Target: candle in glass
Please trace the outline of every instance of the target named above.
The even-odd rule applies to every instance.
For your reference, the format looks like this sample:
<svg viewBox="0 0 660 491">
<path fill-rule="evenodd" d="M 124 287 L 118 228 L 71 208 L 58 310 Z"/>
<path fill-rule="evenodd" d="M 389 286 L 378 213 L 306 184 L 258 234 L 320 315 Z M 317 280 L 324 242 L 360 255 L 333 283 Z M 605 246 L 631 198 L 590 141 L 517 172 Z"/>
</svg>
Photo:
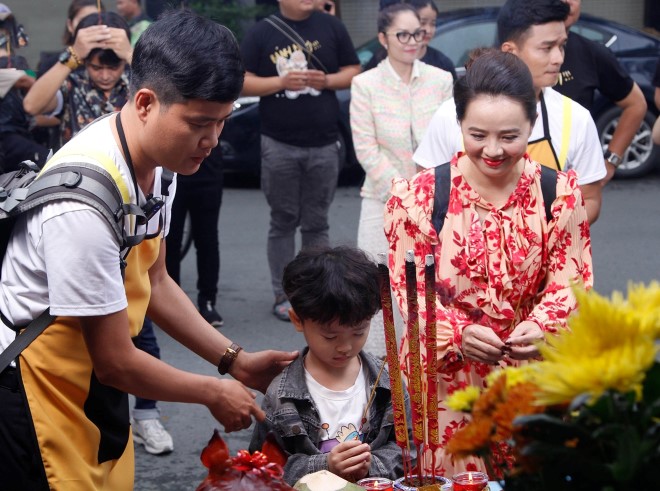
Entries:
<svg viewBox="0 0 660 491">
<path fill-rule="evenodd" d="M 358 481 L 357 484 L 366 490 L 371 491 L 393 491 L 393 482 L 386 478 L 372 477 L 368 477 L 370 478 L 365 478 Z"/>
<path fill-rule="evenodd" d="M 488 485 L 488 477 L 485 473 L 477 472 L 463 472 L 453 476 L 452 480 L 453 482 L 453 491 L 483 491 Z"/>
</svg>

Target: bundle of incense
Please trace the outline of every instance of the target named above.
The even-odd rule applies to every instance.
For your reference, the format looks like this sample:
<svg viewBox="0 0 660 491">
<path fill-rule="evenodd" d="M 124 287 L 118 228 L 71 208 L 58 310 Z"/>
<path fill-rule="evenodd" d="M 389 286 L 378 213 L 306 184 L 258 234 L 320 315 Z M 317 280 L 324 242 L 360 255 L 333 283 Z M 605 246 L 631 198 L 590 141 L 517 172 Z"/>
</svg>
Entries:
<svg viewBox="0 0 660 491">
<path fill-rule="evenodd" d="M 390 288 L 390 278 L 386 254 L 382 253 L 378 255 L 379 282 L 383 317 L 387 360 L 389 369 L 391 397 L 392 401 L 396 442 L 402 451 L 402 459 L 405 478 L 411 477 L 413 472 L 411 467 L 410 446 L 408 435 L 408 428 L 405 409 L 403 386 L 399 365 L 398 351 L 394 321 L 392 298 Z"/>
<path fill-rule="evenodd" d="M 427 424 L 428 446 L 431 450 L 432 460 L 431 466 L 432 472 L 432 482 L 435 482 L 435 452 L 439 445 L 438 403 L 437 388 L 437 347 L 436 304 L 435 281 L 435 263 L 433 254 L 427 254 L 425 260 L 425 290 L 426 312 L 426 354 L 427 406 L 426 408 L 427 416 L 426 420 Z"/>
<path fill-rule="evenodd" d="M 405 257 L 405 270 L 408 314 L 407 328 L 409 348 L 409 369 L 408 385 L 410 396 L 412 415 L 413 442 L 417 449 L 418 456 L 422 455 L 421 447 L 425 439 L 424 431 L 423 406 L 422 375 L 420 353 L 419 324 L 419 316 L 417 296 L 417 283 L 415 259 L 413 250 L 407 250 Z M 418 475 L 422 476 L 421 458 L 418 457 Z"/>
</svg>

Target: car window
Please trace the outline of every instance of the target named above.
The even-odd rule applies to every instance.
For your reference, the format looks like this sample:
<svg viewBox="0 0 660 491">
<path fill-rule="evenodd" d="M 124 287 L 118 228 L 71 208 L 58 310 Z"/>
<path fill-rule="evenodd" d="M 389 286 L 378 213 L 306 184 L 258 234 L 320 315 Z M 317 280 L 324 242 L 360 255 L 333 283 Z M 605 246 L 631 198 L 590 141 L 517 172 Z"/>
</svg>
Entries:
<svg viewBox="0 0 660 491">
<path fill-rule="evenodd" d="M 613 26 L 607 26 L 581 20 L 570 29 L 587 38 L 605 45 L 611 49 L 615 53 L 624 51 L 643 50 L 653 50 L 656 44 L 653 40 L 638 34 L 632 34 L 624 30 L 618 29 Z"/>
<path fill-rule="evenodd" d="M 366 43 L 358 48 L 356 52 L 360 62 L 361 66 L 365 66 L 373 56 L 380 46 L 377 38 L 374 39 Z"/>
<path fill-rule="evenodd" d="M 456 25 L 443 25 L 439 26 L 435 36 L 428 45 L 441 51 L 451 59 L 458 72 L 464 71 L 464 66 L 468 58 L 470 52 L 477 47 L 491 47 L 496 45 L 497 32 L 495 20 L 487 20 L 468 24 Z"/>
</svg>

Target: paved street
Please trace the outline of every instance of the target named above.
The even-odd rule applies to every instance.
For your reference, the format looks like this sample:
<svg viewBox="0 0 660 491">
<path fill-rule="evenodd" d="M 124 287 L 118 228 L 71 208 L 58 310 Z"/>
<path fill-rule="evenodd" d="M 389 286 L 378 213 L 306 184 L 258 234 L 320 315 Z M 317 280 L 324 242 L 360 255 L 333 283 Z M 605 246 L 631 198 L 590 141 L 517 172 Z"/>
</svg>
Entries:
<svg viewBox="0 0 660 491">
<path fill-rule="evenodd" d="M 222 260 L 219 307 L 225 321 L 224 334 L 249 350 L 269 348 L 289 350 L 302 347 L 303 339 L 289 324 L 276 320 L 270 313 L 272 298 L 265 249 L 268 220 L 267 204 L 260 190 L 253 188 L 226 188 L 220 221 L 220 233 Z M 592 230 L 596 290 L 602 293 L 625 289 L 629 280 L 649 282 L 660 277 L 660 173 L 641 180 L 613 182 L 606 189 L 601 217 Z M 136 447 L 136 490 L 149 491 L 194 490 L 206 474 L 198 456 L 215 428 L 221 428 L 204 407 L 160 402 L 163 418 L 174 439 L 175 451 L 169 455 L 157 457 L 149 455 L 140 447 Z M 358 187 L 343 187 L 338 189 L 331 213 L 331 239 L 334 244 L 355 244 L 360 199 Z M 216 374 L 215 368 L 179 347 L 166 334 L 158 333 L 164 360 L 178 367 L 199 373 Z M 195 299 L 196 270 L 193 251 L 186 257 L 182 271 L 182 281 L 185 290 Z M 224 435 L 233 453 L 248 446 L 251 430 Z"/>
</svg>

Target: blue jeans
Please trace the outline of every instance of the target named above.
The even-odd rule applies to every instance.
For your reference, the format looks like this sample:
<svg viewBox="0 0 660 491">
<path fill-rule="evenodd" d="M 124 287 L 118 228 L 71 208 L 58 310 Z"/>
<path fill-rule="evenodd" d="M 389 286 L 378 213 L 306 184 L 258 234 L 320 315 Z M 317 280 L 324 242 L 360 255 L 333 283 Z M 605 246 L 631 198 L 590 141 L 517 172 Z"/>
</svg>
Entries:
<svg viewBox="0 0 660 491">
<path fill-rule="evenodd" d="M 145 317 L 142 329 L 139 334 L 134 340 L 136 347 L 141 350 L 159 359 L 160 359 L 160 351 L 154 331 L 152 321 L 147 317 Z M 133 416 L 136 420 L 153 419 L 159 418 L 160 413 L 156 405 L 157 401 L 135 397 L 135 404 L 133 412 Z"/>
<path fill-rule="evenodd" d="M 271 210 L 267 247 L 272 286 L 277 301 L 283 299 L 282 277 L 285 266 L 295 257 L 295 232 L 300 227 L 303 248 L 314 246 L 327 246 L 329 242 L 328 212 L 335 193 L 339 171 L 339 161 L 338 148 L 336 143 L 320 147 L 300 147 L 286 144 L 261 135 L 261 186 Z"/>
</svg>

